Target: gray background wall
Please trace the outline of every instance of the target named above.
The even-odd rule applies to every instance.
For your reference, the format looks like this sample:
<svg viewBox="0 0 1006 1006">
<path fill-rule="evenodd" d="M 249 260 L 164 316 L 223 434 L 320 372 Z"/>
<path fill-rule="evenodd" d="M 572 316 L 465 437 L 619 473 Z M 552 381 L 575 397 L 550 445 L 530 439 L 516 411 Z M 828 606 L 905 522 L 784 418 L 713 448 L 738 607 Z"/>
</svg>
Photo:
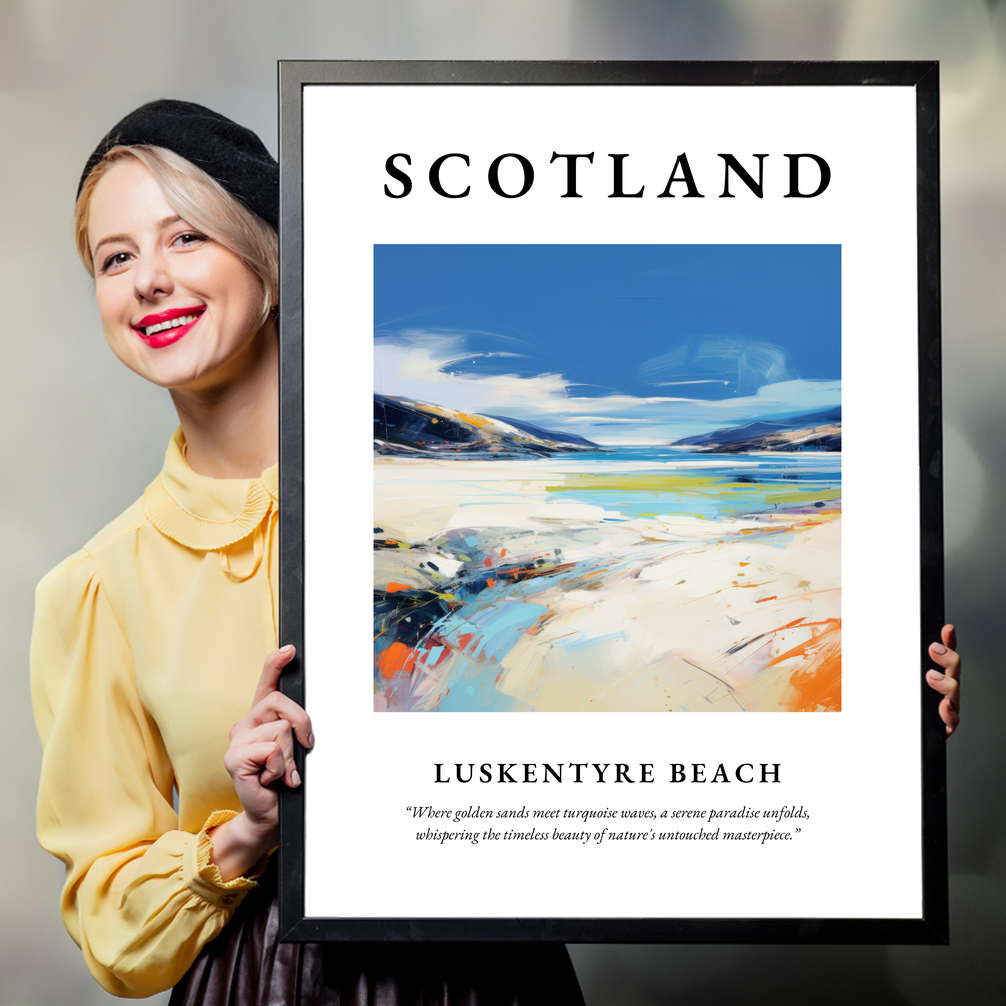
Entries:
<svg viewBox="0 0 1006 1006">
<path fill-rule="evenodd" d="M 34 583 L 138 495 L 157 470 L 174 418 L 166 396 L 128 373 L 105 348 L 87 277 L 74 256 L 69 225 L 78 172 L 96 140 L 124 113 L 147 99 L 171 96 L 201 101 L 255 128 L 275 150 L 275 61 L 279 58 L 462 58 L 941 59 L 943 98 L 943 213 L 948 617 L 959 625 L 967 662 L 964 725 L 949 747 L 953 946 L 946 948 L 573 947 L 588 1004 L 752 1004 L 761 1002 L 979 1004 L 1006 1003 L 1006 799 L 1003 728 L 1006 695 L 998 633 L 1004 595 L 1002 534 L 992 527 L 1006 469 L 1003 323 L 1006 307 L 1006 4 L 990 0 L 419 0 L 297 0 L 3 0 L 0 4 L 0 305 L 0 526 L 3 530 L 0 623 L 2 827 L 0 831 L 0 1006 L 100 1003 L 109 999 L 91 980 L 58 918 L 60 870 L 34 843 L 33 810 L 39 753 L 30 713 L 26 665 Z"/>
</svg>

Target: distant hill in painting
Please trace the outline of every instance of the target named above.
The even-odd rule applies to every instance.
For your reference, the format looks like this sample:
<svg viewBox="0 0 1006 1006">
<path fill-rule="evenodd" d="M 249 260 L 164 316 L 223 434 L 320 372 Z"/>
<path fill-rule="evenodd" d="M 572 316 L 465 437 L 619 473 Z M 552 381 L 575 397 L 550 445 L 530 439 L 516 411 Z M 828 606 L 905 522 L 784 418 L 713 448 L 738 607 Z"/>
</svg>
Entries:
<svg viewBox="0 0 1006 1006">
<path fill-rule="evenodd" d="M 374 442 L 376 454 L 395 456 L 454 457 L 460 456 L 489 459 L 501 459 L 533 456 L 549 457 L 557 453 L 594 452 L 604 449 L 576 434 L 546 430 L 521 420 L 467 413 L 441 406 L 398 397 L 374 394 Z"/>
<path fill-rule="evenodd" d="M 738 427 L 717 429 L 709 433 L 683 438 L 675 442 L 673 446 L 691 446 L 694 453 L 747 453 L 755 451 L 770 451 L 789 452 L 809 450 L 827 452 L 841 452 L 841 407 L 774 420 L 759 420 Z"/>
</svg>

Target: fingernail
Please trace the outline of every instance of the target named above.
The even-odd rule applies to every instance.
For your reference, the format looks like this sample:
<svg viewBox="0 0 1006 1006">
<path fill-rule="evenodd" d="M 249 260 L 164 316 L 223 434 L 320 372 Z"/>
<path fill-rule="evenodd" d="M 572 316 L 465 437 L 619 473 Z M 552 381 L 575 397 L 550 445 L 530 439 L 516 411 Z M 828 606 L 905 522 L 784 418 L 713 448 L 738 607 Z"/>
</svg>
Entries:
<svg viewBox="0 0 1006 1006">
<path fill-rule="evenodd" d="M 947 709 L 951 712 L 956 712 L 956 708 L 954 704 L 951 700 L 947 699 Z"/>
<path fill-rule="evenodd" d="M 292 644 L 287 644 L 281 648 L 279 652 L 285 655 L 292 652 L 294 648 Z"/>
<path fill-rule="evenodd" d="M 944 674 L 934 669 L 930 669 L 927 674 L 932 678 L 936 680 L 942 680 L 945 676 Z"/>
<path fill-rule="evenodd" d="M 301 784 L 301 779 L 298 771 L 294 769 L 291 775 L 291 779 L 294 787 L 299 787 Z"/>
<path fill-rule="evenodd" d="M 306 747 L 313 747 L 315 744 L 315 738 L 313 732 L 308 734 L 306 741 Z"/>
<path fill-rule="evenodd" d="M 944 654 L 948 652 L 946 647 L 940 643 L 933 643 L 930 648 L 932 652 L 939 654 Z"/>
</svg>

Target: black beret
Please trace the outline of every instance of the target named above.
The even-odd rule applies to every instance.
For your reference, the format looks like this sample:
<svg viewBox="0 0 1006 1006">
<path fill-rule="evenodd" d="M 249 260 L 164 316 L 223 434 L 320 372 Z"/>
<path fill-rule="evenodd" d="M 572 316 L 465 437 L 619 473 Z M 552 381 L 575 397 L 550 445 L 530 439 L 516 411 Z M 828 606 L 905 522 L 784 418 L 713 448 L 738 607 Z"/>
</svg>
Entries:
<svg viewBox="0 0 1006 1006">
<path fill-rule="evenodd" d="M 174 99 L 161 99 L 144 105 L 129 114 L 111 129 L 88 159 L 78 186 L 78 196 L 89 173 L 113 146 L 147 145 L 167 148 L 198 166 L 252 211 L 276 228 L 279 217 L 279 166 L 255 133 L 228 118 L 198 104 Z"/>
</svg>

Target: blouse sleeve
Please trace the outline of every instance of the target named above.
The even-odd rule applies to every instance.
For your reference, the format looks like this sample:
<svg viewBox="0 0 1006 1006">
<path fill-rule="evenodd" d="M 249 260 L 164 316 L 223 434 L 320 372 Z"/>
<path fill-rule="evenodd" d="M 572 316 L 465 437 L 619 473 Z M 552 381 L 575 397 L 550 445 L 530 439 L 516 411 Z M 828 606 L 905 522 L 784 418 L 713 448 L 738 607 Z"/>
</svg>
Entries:
<svg viewBox="0 0 1006 1006">
<path fill-rule="evenodd" d="M 100 585 L 93 558 L 85 551 L 68 558 L 38 585 L 31 651 L 31 677 L 34 714 L 44 751 L 37 811 L 38 836 L 41 846 L 64 862 L 67 871 L 60 904 L 66 929 L 82 949 L 89 970 L 104 989 L 118 996 L 146 997 L 174 986 L 188 970 L 202 946 L 218 934 L 255 881 L 244 877 L 225 882 L 210 860 L 211 843 L 206 831 L 235 815 L 232 810 L 214 813 L 197 835 L 180 831 L 172 802 L 173 772 L 157 727 L 140 702 L 130 647 Z"/>
</svg>

